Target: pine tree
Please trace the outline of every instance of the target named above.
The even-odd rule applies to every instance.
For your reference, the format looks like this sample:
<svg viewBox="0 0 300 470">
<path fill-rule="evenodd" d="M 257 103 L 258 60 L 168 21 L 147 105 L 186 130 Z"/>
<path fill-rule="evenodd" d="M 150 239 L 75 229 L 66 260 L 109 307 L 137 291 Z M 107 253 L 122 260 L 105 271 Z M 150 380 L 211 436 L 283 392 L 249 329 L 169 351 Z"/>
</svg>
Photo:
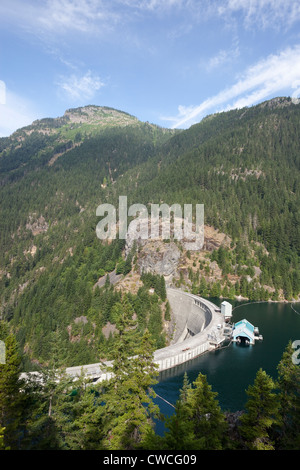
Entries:
<svg viewBox="0 0 300 470">
<path fill-rule="evenodd" d="M 280 418 L 279 437 L 278 442 L 279 448 L 295 450 L 299 449 L 300 445 L 300 369 L 298 365 L 293 363 L 292 358 L 294 352 L 291 341 L 289 342 L 278 366 L 278 377 L 279 399 L 280 406 L 279 411 Z"/>
<path fill-rule="evenodd" d="M 122 313 L 116 325 L 118 332 L 113 353 L 113 364 L 111 368 L 112 378 L 105 384 L 106 392 L 102 398 L 105 403 L 103 407 L 103 428 L 105 435 L 103 446 L 108 449 L 128 450 L 141 447 L 153 425 L 152 415 L 157 413 L 158 409 L 154 405 L 151 396 L 152 392 L 151 385 L 155 383 L 156 366 L 153 362 L 153 345 L 151 341 L 149 332 L 146 330 L 142 338 L 138 338 L 137 325 L 133 318 L 134 312 L 126 295 L 122 300 Z"/>
<path fill-rule="evenodd" d="M 85 388 L 76 389 L 76 394 L 74 398 L 74 405 L 73 418 L 68 438 L 68 444 L 71 450 L 103 450 L 102 441 L 104 437 L 103 432 L 101 408 L 102 404 L 102 392 L 101 387 L 90 384 Z"/>
<path fill-rule="evenodd" d="M 4 444 L 12 450 L 21 448 L 21 438 L 25 431 L 24 416 L 23 412 L 24 408 L 24 404 L 27 398 L 25 394 L 22 391 L 22 387 L 25 383 L 20 379 L 21 369 L 21 358 L 19 354 L 16 339 L 11 333 L 4 339 L 6 352 L 5 357 L 5 363 L 0 365 L 0 427 L 5 427 L 4 436 Z"/>
<path fill-rule="evenodd" d="M 165 321 L 170 321 L 171 319 L 171 309 L 169 301 L 167 299 L 166 305 L 164 317 Z"/>
<path fill-rule="evenodd" d="M 63 372 L 50 368 L 42 370 L 37 376 L 32 376 L 28 381 L 28 387 L 34 390 L 35 397 L 38 397 L 31 412 L 31 419 L 28 424 L 30 443 L 29 448 L 35 450 L 59 450 L 65 448 L 65 439 L 63 436 L 64 431 L 59 409 L 61 402 L 65 400 L 66 392 L 70 388 L 71 378 L 64 376 Z"/>
<path fill-rule="evenodd" d="M 197 441 L 197 448 L 205 450 L 221 450 L 225 445 L 225 436 L 227 425 L 225 421 L 225 417 L 216 398 L 218 393 L 212 391 L 212 387 L 208 383 L 205 375 L 199 373 L 198 377 L 193 383 L 193 387 L 187 390 L 187 398 L 186 402 L 189 412 L 189 417 L 193 425 L 194 436 Z"/>
<path fill-rule="evenodd" d="M 191 384 L 189 382 L 187 374 L 185 372 L 183 382 L 183 386 L 180 392 L 179 398 L 176 403 L 174 414 L 166 419 L 166 426 L 167 430 L 165 433 L 163 440 L 163 448 L 170 450 L 196 450 L 200 444 L 196 438 L 194 430 L 194 424 L 190 418 L 190 411 L 188 405 L 187 407 L 188 392 L 191 388 Z"/>
<path fill-rule="evenodd" d="M 5 428 L 0 428 L 0 450 L 5 450 L 4 439 L 4 434 Z"/>
<path fill-rule="evenodd" d="M 187 372 L 185 372 L 184 374 L 183 381 L 183 385 L 181 390 L 180 388 L 180 400 L 182 403 L 186 403 L 187 401 L 188 395 L 188 391 L 191 387 L 191 385 L 188 378 Z"/>
<path fill-rule="evenodd" d="M 245 443 L 246 447 L 251 450 L 274 450 L 274 444 L 271 440 L 269 434 L 270 428 L 276 423 L 278 416 L 278 399 L 276 393 L 274 393 L 275 388 L 275 384 L 273 380 L 266 372 L 259 368 L 255 379 L 254 384 L 249 386 L 247 390 L 248 399 L 246 405 L 246 413 L 240 417 L 241 423 L 240 431 Z"/>
</svg>

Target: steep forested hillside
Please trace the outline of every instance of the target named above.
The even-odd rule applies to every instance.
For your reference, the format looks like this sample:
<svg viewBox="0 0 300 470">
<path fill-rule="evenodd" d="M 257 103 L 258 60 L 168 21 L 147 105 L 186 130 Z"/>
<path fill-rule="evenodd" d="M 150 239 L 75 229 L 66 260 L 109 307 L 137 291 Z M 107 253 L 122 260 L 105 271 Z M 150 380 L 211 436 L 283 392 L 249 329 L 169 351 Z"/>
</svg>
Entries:
<svg viewBox="0 0 300 470">
<path fill-rule="evenodd" d="M 123 240 L 104 246 L 96 236 L 96 207 L 109 199 L 107 195 L 120 175 L 154 155 L 158 146 L 176 133 L 147 123 L 143 123 L 128 114 L 108 108 L 90 107 L 68 110 L 62 118 L 38 121 L 7 138 L 1 140 L 0 172 L 1 190 L 0 239 L 1 248 L 0 261 L 1 317 L 10 322 L 27 357 L 43 364 L 55 354 L 64 365 L 98 361 L 101 349 L 105 358 L 109 354 L 111 335 L 106 337 L 101 330 L 113 317 L 112 307 L 121 299 L 107 283 L 101 290 L 93 288 L 98 279 L 111 271 L 122 261 L 124 274 L 131 270 L 131 263 L 124 264 Z M 139 309 L 138 316 L 142 309 L 147 310 L 147 319 L 141 320 L 140 325 L 150 324 L 158 346 L 165 344 L 161 332 L 161 311 L 158 305 L 158 298 L 149 297 Z M 152 320 L 158 316 L 159 322 Z"/>
<path fill-rule="evenodd" d="M 108 108 L 92 106 L 67 111 L 62 118 L 40 120 L 0 141 L 0 194 L 1 202 L 0 225 L 0 266 L 1 318 L 7 320 L 16 334 L 25 358 L 24 367 L 31 368 L 34 363 L 46 364 L 54 356 L 63 366 L 98 361 L 100 356 L 108 358 L 113 347 L 113 334 L 122 294 L 106 281 L 101 288 L 95 286 L 98 279 L 117 269 L 117 274 L 131 276 L 139 254 L 134 249 L 125 260 L 123 239 L 105 245 L 96 236 L 96 207 L 105 201 L 117 205 L 119 195 L 128 195 L 128 204 L 158 202 L 204 204 L 206 224 L 228 235 L 231 241 L 230 245 L 217 247 L 203 261 L 197 253 L 187 254 L 192 260 L 187 279 L 178 279 L 195 292 L 204 295 L 243 296 L 251 299 L 270 298 L 274 300 L 298 298 L 300 291 L 299 238 L 299 221 L 300 107 L 287 98 L 279 98 L 254 107 L 231 111 L 209 116 L 186 131 L 172 131 L 139 121 L 126 113 Z M 157 347 L 163 346 L 167 340 L 163 326 L 164 314 L 168 312 L 162 279 L 155 275 L 150 284 L 157 289 L 155 295 L 149 294 L 149 280 L 142 282 L 139 292 L 129 292 L 127 296 L 137 316 L 141 333 L 148 327 Z M 219 283 L 209 283 L 210 264 L 215 263 L 223 274 Z"/>
<path fill-rule="evenodd" d="M 300 121 L 299 106 L 284 98 L 278 98 L 249 109 L 236 110 L 207 117 L 205 120 L 169 140 L 158 154 L 140 167 L 129 172 L 128 179 L 137 186 L 132 198 L 144 203 L 163 201 L 167 203 L 203 203 L 205 208 L 205 223 L 230 235 L 232 242 L 232 251 L 222 255 L 221 267 L 227 266 L 223 274 L 236 270 L 237 266 L 247 265 L 250 269 L 258 256 L 263 275 L 262 284 L 270 285 L 276 290 L 283 289 L 284 298 L 297 297 L 300 289 L 299 262 L 300 235 L 299 230 L 300 213 L 299 208 L 299 168 L 300 162 L 299 143 Z M 120 187 L 117 191 L 124 191 L 120 180 Z M 253 251 L 257 252 L 255 258 L 251 255 Z"/>
</svg>

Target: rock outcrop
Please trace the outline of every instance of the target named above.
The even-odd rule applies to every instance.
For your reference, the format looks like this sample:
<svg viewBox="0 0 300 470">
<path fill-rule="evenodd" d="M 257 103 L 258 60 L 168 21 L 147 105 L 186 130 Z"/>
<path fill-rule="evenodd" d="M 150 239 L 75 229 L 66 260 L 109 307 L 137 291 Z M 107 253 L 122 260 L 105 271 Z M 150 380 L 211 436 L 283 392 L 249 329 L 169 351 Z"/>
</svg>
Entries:
<svg viewBox="0 0 300 470">
<path fill-rule="evenodd" d="M 181 255 L 180 250 L 174 242 L 165 243 L 162 241 L 155 240 L 157 241 L 150 241 L 144 245 L 140 252 L 138 259 L 138 267 L 140 274 L 149 272 L 164 276 L 166 278 L 172 278 L 176 273 Z"/>
</svg>

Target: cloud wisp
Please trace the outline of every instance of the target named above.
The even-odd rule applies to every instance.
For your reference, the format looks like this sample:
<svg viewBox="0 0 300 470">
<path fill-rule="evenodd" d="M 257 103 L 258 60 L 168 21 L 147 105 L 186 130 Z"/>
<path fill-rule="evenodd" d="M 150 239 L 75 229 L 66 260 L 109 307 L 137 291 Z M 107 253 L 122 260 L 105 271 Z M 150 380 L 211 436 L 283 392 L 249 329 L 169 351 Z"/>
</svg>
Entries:
<svg viewBox="0 0 300 470">
<path fill-rule="evenodd" d="M 74 74 L 68 77 L 62 77 L 57 83 L 57 84 L 63 92 L 67 98 L 73 101 L 84 101 L 93 98 L 96 92 L 100 90 L 105 84 L 101 80 L 99 76 L 94 74 L 89 70 L 85 74 L 81 76 Z"/>
<path fill-rule="evenodd" d="M 0 137 L 5 137 L 11 135 L 15 130 L 31 124 L 35 119 L 42 117 L 38 111 L 35 108 L 34 104 L 28 100 L 12 92 L 6 88 L 5 92 L 5 96 L 2 102 L 0 100 Z"/>
<path fill-rule="evenodd" d="M 163 120 L 173 121 L 172 128 L 185 128 L 200 121 L 206 114 L 250 106 L 270 97 L 282 93 L 290 93 L 291 97 L 300 86 L 300 44 L 292 48 L 288 48 L 276 55 L 271 55 L 248 68 L 245 72 L 232 86 L 205 100 L 200 105 L 187 107 L 182 105 L 178 107 L 179 114 L 174 117 L 161 118 Z"/>
<path fill-rule="evenodd" d="M 217 11 L 220 16 L 226 16 L 237 13 L 241 13 L 243 16 L 243 20 L 244 26 L 250 29 L 256 29 L 279 28 L 277 27 L 289 29 L 295 22 L 300 21 L 300 3 L 294 0 L 226 0 L 219 5 Z"/>
</svg>

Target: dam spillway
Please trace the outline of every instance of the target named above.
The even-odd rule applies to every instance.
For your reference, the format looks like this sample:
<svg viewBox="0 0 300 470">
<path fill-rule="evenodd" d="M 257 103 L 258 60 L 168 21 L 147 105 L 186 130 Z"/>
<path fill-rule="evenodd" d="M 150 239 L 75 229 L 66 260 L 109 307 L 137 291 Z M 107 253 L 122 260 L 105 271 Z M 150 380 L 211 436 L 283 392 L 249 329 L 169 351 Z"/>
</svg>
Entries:
<svg viewBox="0 0 300 470">
<path fill-rule="evenodd" d="M 158 370 L 161 371 L 171 368 L 188 361 L 206 352 L 217 348 L 225 339 L 224 332 L 225 324 L 225 320 L 218 307 L 211 302 L 198 296 L 184 292 L 178 289 L 167 288 L 167 295 L 173 315 L 173 320 L 175 324 L 173 336 L 170 346 L 154 351 L 154 362 L 158 364 Z"/>
</svg>

